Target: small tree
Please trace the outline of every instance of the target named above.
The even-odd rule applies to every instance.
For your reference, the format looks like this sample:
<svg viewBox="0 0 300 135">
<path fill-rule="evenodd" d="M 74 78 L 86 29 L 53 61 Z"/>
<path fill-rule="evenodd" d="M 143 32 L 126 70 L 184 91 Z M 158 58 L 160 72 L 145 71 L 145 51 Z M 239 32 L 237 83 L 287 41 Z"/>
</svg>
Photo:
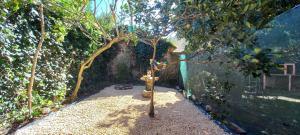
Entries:
<svg viewBox="0 0 300 135">
<path fill-rule="evenodd" d="M 44 8 L 42 3 L 41 2 L 39 9 L 39 14 L 41 22 L 40 21 L 41 32 L 41 36 L 37 47 L 36 50 L 35 54 L 32 60 L 31 77 L 29 78 L 28 93 L 28 103 L 29 115 L 31 118 L 32 110 L 32 89 L 34 82 L 36 66 L 37 66 L 38 58 L 43 43 L 45 38 L 45 29 L 43 9 Z"/>
<path fill-rule="evenodd" d="M 154 117 L 154 96 L 155 70 L 154 63 L 156 59 L 157 46 L 159 41 L 160 40 L 174 30 L 173 29 L 169 16 L 170 12 L 168 9 L 169 9 L 171 5 L 166 4 L 162 5 L 162 3 L 156 1 L 156 2 L 152 4 L 149 2 L 135 2 L 129 3 L 128 7 L 133 9 L 134 13 L 131 14 L 132 18 L 134 15 L 135 21 L 137 24 L 137 29 L 136 33 L 138 37 L 139 41 L 143 42 L 153 47 L 153 52 L 152 57 L 150 61 L 151 74 L 153 81 L 152 79 L 151 95 L 150 106 L 149 115 L 150 117 Z"/>
</svg>

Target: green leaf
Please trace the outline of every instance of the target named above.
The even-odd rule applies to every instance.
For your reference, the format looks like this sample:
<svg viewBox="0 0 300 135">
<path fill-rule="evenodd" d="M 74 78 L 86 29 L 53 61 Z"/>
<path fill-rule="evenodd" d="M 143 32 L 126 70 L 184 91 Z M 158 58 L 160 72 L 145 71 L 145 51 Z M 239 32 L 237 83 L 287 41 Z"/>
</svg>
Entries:
<svg viewBox="0 0 300 135">
<path fill-rule="evenodd" d="M 251 23 L 247 21 L 245 23 L 248 28 L 251 28 Z"/>
<path fill-rule="evenodd" d="M 255 54 L 257 54 L 261 52 L 263 50 L 260 48 L 255 48 L 254 50 Z"/>
<path fill-rule="evenodd" d="M 247 54 L 247 56 L 246 54 L 243 58 L 244 60 L 248 60 L 251 59 L 252 56 Z"/>
<path fill-rule="evenodd" d="M 18 1 L 14 1 L 13 11 L 15 11 L 19 10 L 20 6 L 19 8 L 19 2 Z"/>
<path fill-rule="evenodd" d="M 242 13 L 246 13 L 249 7 L 249 4 L 247 4 L 244 9 Z"/>
<path fill-rule="evenodd" d="M 253 63 L 259 63 L 259 60 L 255 58 L 250 61 Z"/>
</svg>

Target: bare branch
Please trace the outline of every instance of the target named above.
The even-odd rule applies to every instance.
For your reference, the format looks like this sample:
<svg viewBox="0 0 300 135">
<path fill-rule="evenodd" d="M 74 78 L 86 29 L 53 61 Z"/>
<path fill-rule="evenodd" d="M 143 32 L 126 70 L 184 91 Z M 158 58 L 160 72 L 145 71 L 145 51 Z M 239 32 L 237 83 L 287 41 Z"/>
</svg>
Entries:
<svg viewBox="0 0 300 135">
<path fill-rule="evenodd" d="M 115 24 L 117 35 L 118 37 L 119 35 L 119 31 L 116 18 L 115 10 L 113 6 L 111 5 L 110 7 L 112 15 L 113 20 Z"/>
<path fill-rule="evenodd" d="M 83 6 L 82 6 L 81 11 L 82 13 L 85 9 L 87 4 L 87 1 L 85 0 L 83 2 Z"/>
<path fill-rule="evenodd" d="M 97 4 L 96 6 L 97 0 L 94 0 L 94 16 L 96 16 L 97 10 Z"/>
</svg>

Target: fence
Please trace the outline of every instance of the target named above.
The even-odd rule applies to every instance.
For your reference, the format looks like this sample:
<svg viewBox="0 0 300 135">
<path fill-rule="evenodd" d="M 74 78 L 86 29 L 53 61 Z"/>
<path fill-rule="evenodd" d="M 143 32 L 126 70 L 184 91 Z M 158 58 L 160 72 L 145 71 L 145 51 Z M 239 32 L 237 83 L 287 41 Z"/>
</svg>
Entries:
<svg viewBox="0 0 300 135">
<path fill-rule="evenodd" d="M 300 76 L 296 75 L 276 75 L 255 78 L 251 76 L 245 76 L 236 69 L 232 68 L 232 66 L 225 64 L 221 65 L 218 63 L 211 63 L 201 64 L 201 61 L 205 60 L 206 56 L 198 56 L 188 61 L 180 62 L 180 80 L 183 80 L 184 92 L 183 92 L 186 97 L 191 99 L 198 105 L 202 106 L 202 108 L 209 112 L 212 117 L 227 124 L 233 122 L 244 129 L 251 134 L 261 134 L 262 131 L 267 131 L 272 134 L 272 133 L 283 134 L 288 133 L 290 134 L 296 132 L 300 125 L 294 125 L 291 120 L 300 120 L 298 116 L 299 111 L 297 111 L 298 104 L 292 101 L 299 99 L 300 95 Z M 289 121 L 289 124 L 293 124 L 290 128 L 286 128 L 286 126 L 278 123 L 283 121 Z M 291 91 L 289 91 L 289 76 L 291 80 Z M 281 100 L 288 98 L 294 100 Z M 181 56 L 181 58 L 190 57 L 188 56 Z M 280 115 L 284 113 L 286 115 Z"/>
</svg>

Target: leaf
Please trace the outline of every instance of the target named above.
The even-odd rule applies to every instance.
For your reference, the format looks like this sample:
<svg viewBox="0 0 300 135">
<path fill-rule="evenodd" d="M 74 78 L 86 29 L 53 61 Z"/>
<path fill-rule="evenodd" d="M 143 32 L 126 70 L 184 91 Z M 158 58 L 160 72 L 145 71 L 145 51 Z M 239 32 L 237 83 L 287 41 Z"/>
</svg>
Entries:
<svg viewBox="0 0 300 135">
<path fill-rule="evenodd" d="M 20 6 L 19 8 L 19 2 L 17 1 L 15 1 L 13 9 L 13 11 L 15 11 L 19 10 Z"/>
<path fill-rule="evenodd" d="M 50 100 L 48 100 L 47 104 L 48 106 L 53 104 L 54 103 Z"/>
<path fill-rule="evenodd" d="M 261 52 L 263 50 L 260 48 L 255 48 L 254 50 L 255 54 L 257 54 Z"/>
<path fill-rule="evenodd" d="M 242 13 L 246 13 L 249 7 L 249 4 L 247 4 L 244 9 Z"/>
<path fill-rule="evenodd" d="M 259 63 L 259 60 L 255 58 L 250 61 L 253 63 Z"/>
<path fill-rule="evenodd" d="M 249 9 L 252 10 L 256 8 L 257 6 L 257 4 L 251 4 Z"/>
<path fill-rule="evenodd" d="M 251 28 L 251 23 L 247 21 L 245 23 L 248 28 Z"/>
<path fill-rule="evenodd" d="M 247 56 L 246 54 L 243 58 L 244 60 L 248 60 L 251 59 L 252 56 L 247 54 Z"/>
</svg>

